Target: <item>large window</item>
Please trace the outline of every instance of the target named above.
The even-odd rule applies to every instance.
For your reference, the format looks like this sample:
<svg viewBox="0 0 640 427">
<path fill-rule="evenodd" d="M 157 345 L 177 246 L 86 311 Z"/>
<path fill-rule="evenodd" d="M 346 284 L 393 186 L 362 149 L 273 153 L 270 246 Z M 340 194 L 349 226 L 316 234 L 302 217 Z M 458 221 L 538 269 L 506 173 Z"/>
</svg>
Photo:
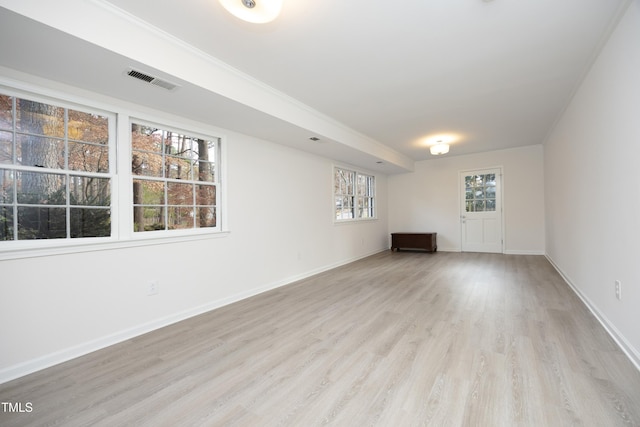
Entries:
<svg viewBox="0 0 640 427">
<path fill-rule="evenodd" d="M 339 221 L 369 219 L 375 218 L 375 177 L 370 175 L 363 174 L 353 170 L 336 167 L 334 170 L 334 189 L 335 219 Z"/>
<path fill-rule="evenodd" d="M 193 126 L 191 131 L 180 131 L 180 121 L 159 126 L 141 119 L 133 119 L 128 112 L 103 106 L 98 109 L 0 86 L 0 258 L 26 257 L 41 250 L 86 250 L 87 244 L 118 243 L 125 245 L 165 238 L 184 238 L 221 231 L 220 184 L 220 138 L 211 136 L 207 126 Z"/>
<path fill-rule="evenodd" d="M 79 110 L 0 93 L 0 240 L 69 239 L 88 237 L 103 237 L 111 235 L 111 188 L 112 180 L 109 150 L 111 141 L 110 122 L 114 118 L 102 113 Z"/>
<path fill-rule="evenodd" d="M 217 181 L 216 167 L 219 139 L 208 139 L 186 135 L 154 126 L 135 123 L 131 125 L 132 147 L 133 205 L 134 231 L 146 231 L 203 228 L 213 228 L 217 226 L 216 215 Z"/>
</svg>

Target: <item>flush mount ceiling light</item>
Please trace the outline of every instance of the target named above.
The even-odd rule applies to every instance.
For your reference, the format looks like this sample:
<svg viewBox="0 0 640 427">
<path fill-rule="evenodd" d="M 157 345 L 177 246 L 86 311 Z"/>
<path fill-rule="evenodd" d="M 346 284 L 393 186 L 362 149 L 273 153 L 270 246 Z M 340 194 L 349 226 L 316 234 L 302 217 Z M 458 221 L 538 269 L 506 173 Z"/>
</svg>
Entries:
<svg viewBox="0 0 640 427">
<path fill-rule="evenodd" d="M 253 23 L 266 23 L 275 19 L 280 13 L 282 6 L 282 0 L 218 0 L 224 8 L 233 15 L 243 20 Z"/>
<path fill-rule="evenodd" d="M 430 153 L 433 155 L 440 155 L 445 154 L 449 152 L 449 145 L 440 140 L 435 143 L 437 144 L 431 146 L 430 149 Z"/>
</svg>

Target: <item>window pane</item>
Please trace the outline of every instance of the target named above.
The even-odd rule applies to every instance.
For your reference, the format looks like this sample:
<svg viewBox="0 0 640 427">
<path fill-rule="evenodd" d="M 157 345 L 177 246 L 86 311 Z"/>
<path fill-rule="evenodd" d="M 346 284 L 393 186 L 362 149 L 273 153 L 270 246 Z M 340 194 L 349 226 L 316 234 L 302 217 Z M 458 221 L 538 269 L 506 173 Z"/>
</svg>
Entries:
<svg viewBox="0 0 640 427">
<path fill-rule="evenodd" d="M 485 175 L 485 185 L 488 186 L 494 186 L 496 185 L 496 181 L 495 174 L 489 174 Z"/>
<path fill-rule="evenodd" d="M 335 171 L 335 180 L 336 178 L 335 186 L 336 190 L 336 195 L 353 195 L 355 190 L 355 174 L 354 172 L 336 168 Z"/>
<path fill-rule="evenodd" d="M 357 180 L 357 194 L 362 196 L 366 194 L 366 189 L 367 185 L 366 180 L 367 182 L 366 177 L 362 175 L 358 175 Z"/>
<path fill-rule="evenodd" d="M 473 187 L 474 183 L 473 178 L 473 176 L 465 176 L 465 188 L 469 189 Z"/>
<path fill-rule="evenodd" d="M 358 197 L 357 200 L 357 205 L 358 209 L 357 216 L 358 218 L 362 218 L 363 216 L 364 202 L 364 198 L 362 197 Z"/>
<path fill-rule="evenodd" d="M 87 237 L 107 237 L 111 235 L 111 215 L 110 210 L 106 209 L 72 208 L 70 211 L 70 232 L 72 238 Z"/>
<path fill-rule="evenodd" d="M 158 131 L 163 133 L 163 147 L 165 154 L 177 156 L 185 158 L 190 158 L 193 154 L 191 147 L 191 139 L 182 135 L 172 132 L 162 131 Z"/>
<path fill-rule="evenodd" d="M 0 131 L 0 163 L 11 164 L 13 163 L 13 133 L 9 132 Z"/>
<path fill-rule="evenodd" d="M 108 172 L 109 162 L 108 147 L 103 145 L 88 144 L 75 142 L 69 142 L 69 169 L 71 170 L 91 172 Z"/>
<path fill-rule="evenodd" d="M 45 239 L 66 238 L 66 208 L 34 207 L 18 207 L 18 240 Z"/>
<path fill-rule="evenodd" d="M 14 240 L 14 227 L 13 220 L 14 222 L 13 207 L 11 206 L 0 206 L 0 241 L 9 240 Z"/>
<path fill-rule="evenodd" d="M 42 173 L 26 172 L 16 172 L 17 194 L 17 202 L 25 204 L 41 204 L 64 205 L 66 204 L 65 180 L 63 175 Z"/>
<path fill-rule="evenodd" d="M 468 200 L 472 200 L 474 197 L 474 193 L 472 189 L 466 189 L 465 195 L 465 199 Z"/>
<path fill-rule="evenodd" d="M 163 177 L 163 166 L 162 155 L 143 152 L 134 152 L 132 158 L 132 171 L 134 175 L 139 175 L 157 177 Z"/>
<path fill-rule="evenodd" d="M 368 179 L 368 183 L 367 196 L 370 197 L 375 197 L 375 178 L 373 177 L 369 177 Z"/>
<path fill-rule="evenodd" d="M 170 156 L 166 158 L 167 167 L 166 165 L 166 177 L 174 179 L 192 180 L 192 172 L 193 164 L 191 160 L 175 157 Z"/>
<path fill-rule="evenodd" d="M 196 185 L 196 205 L 208 205 L 213 206 L 216 202 L 216 186 L 208 185 Z"/>
<path fill-rule="evenodd" d="M 69 188 L 71 205 L 96 206 L 110 206 L 110 179 L 106 178 L 99 178 L 75 176 L 71 176 Z"/>
<path fill-rule="evenodd" d="M 342 204 L 343 200 L 342 197 L 335 197 L 335 218 L 337 219 L 341 219 L 342 213 Z"/>
<path fill-rule="evenodd" d="M 13 172 L 9 170 L 0 170 L 0 203 L 13 203 L 14 199 L 14 187 Z"/>
<path fill-rule="evenodd" d="M 473 212 L 474 210 L 474 202 L 472 201 L 467 201 L 466 204 L 466 212 Z"/>
<path fill-rule="evenodd" d="M 146 126 L 136 124 L 132 124 L 132 146 L 134 150 L 143 150 L 158 153 L 162 153 L 162 135 L 156 129 Z"/>
<path fill-rule="evenodd" d="M 17 163 L 26 166 L 31 166 L 62 169 L 65 169 L 65 145 L 63 140 L 49 138 L 24 135 L 17 135 L 17 143 L 16 147 Z"/>
<path fill-rule="evenodd" d="M 349 196 L 343 198 L 343 205 L 342 218 L 346 219 L 350 219 L 354 218 L 354 214 L 353 210 L 354 204 L 354 198 L 353 196 L 349 197 Z"/>
<path fill-rule="evenodd" d="M 209 182 L 213 182 L 215 179 L 215 164 L 211 162 L 202 161 L 197 162 L 197 167 L 194 173 L 194 179 L 200 181 Z"/>
<path fill-rule="evenodd" d="M 103 116 L 72 110 L 68 110 L 68 115 L 69 119 L 68 126 L 68 135 L 69 139 L 98 144 L 107 145 L 109 137 L 108 118 Z"/>
<path fill-rule="evenodd" d="M 152 207 L 147 206 L 143 207 L 138 207 L 134 208 L 134 213 L 135 231 L 148 231 L 163 230 L 165 229 L 164 220 L 164 215 L 165 211 L 164 207 Z"/>
<path fill-rule="evenodd" d="M 12 103 L 13 97 L 5 95 L 0 95 L 0 129 L 4 129 L 13 130 L 13 110 Z"/>
<path fill-rule="evenodd" d="M 167 198 L 168 196 L 167 205 L 194 205 L 193 196 L 193 184 L 187 184 L 168 182 L 167 185 Z"/>
<path fill-rule="evenodd" d="M 133 184 L 134 198 L 134 203 L 137 205 L 161 205 L 165 204 L 165 183 L 160 181 L 149 181 L 136 179 Z"/>
<path fill-rule="evenodd" d="M 192 158 L 207 161 L 215 161 L 215 141 L 208 141 L 203 139 L 195 138 L 191 141 L 193 141 L 193 147 Z"/>
<path fill-rule="evenodd" d="M 194 227 L 194 208 L 190 207 L 172 207 L 174 206 L 168 208 L 169 217 L 168 218 L 168 229 L 188 229 Z"/>
<path fill-rule="evenodd" d="M 65 136 L 64 127 L 64 109 L 47 104 L 23 99 L 17 99 L 18 110 L 16 120 L 16 127 L 18 131 L 31 134 L 57 137 L 61 138 Z"/>
<path fill-rule="evenodd" d="M 476 200 L 475 202 L 474 211 L 477 212 L 481 212 L 485 211 L 485 201 L 483 200 Z"/>
<path fill-rule="evenodd" d="M 196 228 L 215 227 L 216 225 L 216 209 L 213 207 L 199 207 L 197 209 L 198 213 L 198 217 L 196 223 Z"/>
<path fill-rule="evenodd" d="M 485 206 L 486 211 L 495 211 L 496 209 L 496 200 L 494 199 L 487 199 L 485 203 L 486 203 Z"/>
<path fill-rule="evenodd" d="M 373 216 L 373 199 L 371 198 L 365 198 L 363 201 L 363 217 L 366 218 L 372 218 Z"/>
</svg>

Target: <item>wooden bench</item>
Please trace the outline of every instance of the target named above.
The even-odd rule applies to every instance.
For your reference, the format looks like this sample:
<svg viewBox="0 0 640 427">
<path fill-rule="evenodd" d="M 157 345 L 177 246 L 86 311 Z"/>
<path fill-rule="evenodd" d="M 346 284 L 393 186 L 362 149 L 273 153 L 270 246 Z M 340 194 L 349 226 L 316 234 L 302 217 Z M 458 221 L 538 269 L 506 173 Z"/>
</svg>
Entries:
<svg viewBox="0 0 640 427">
<path fill-rule="evenodd" d="M 417 233 L 401 232 L 399 233 L 391 233 L 392 241 L 391 246 L 391 250 L 410 249 L 423 249 L 429 252 L 437 252 L 437 233 Z"/>
</svg>

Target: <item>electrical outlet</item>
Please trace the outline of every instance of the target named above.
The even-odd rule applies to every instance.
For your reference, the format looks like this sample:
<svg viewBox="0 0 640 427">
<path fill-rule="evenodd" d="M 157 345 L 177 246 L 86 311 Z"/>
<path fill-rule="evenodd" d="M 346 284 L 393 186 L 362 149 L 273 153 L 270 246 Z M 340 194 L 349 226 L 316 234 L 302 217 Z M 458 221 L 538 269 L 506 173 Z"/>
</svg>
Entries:
<svg viewBox="0 0 640 427">
<path fill-rule="evenodd" d="M 615 294 L 617 299 L 620 300 L 621 300 L 621 282 L 618 280 L 616 280 L 615 283 Z"/>
<path fill-rule="evenodd" d="M 156 280 L 149 282 L 147 290 L 147 294 L 148 296 L 157 295 L 159 292 L 159 282 Z"/>
</svg>

